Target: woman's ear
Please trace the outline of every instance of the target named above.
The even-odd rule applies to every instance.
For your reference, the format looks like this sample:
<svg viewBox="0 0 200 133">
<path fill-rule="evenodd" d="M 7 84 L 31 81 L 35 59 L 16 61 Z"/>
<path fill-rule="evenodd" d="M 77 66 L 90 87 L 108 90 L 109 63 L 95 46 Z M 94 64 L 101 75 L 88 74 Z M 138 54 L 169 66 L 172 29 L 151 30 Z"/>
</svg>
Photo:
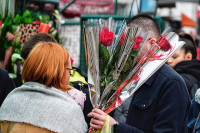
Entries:
<svg viewBox="0 0 200 133">
<path fill-rule="evenodd" d="M 192 54 L 193 53 L 189 52 L 185 55 L 185 60 L 192 60 Z"/>
</svg>

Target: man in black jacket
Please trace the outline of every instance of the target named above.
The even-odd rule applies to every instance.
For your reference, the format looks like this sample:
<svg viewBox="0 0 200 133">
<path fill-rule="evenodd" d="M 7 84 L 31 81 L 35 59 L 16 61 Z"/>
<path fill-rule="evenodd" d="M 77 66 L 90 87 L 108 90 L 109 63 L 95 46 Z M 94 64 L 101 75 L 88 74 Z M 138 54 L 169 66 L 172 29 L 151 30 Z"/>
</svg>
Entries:
<svg viewBox="0 0 200 133">
<path fill-rule="evenodd" d="M 110 122 L 114 127 L 115 133 L 187 133 L 187 115 L 189 110 L 190 102 L 189 97 L 186 86 L 182 78 L 171 68 L 168 65 L 164 64 L 161 68 L 148 79 L 137 91 L 131 98 L 130 96 L 130 102 L 126 102 L 116 109 L 121 109 L 119 110 L 114 110 L 114 118 L 110 116 Z M 152 41 L 160 35 L 159 27 L 155 20 L 149 16 L 145 15 L 139 15 L 134 17 L 128 22 L 128 26 L 140 26 L 144 32 L 151 31 L 152 35 L 147 44 L 147 46 L 151 44 L 151 40 Z M 88 115 L 92 117 L 90 124 L 93 127 L 97 129 L 101 129 L 106 119 L 106 114 L 102 111 L 96 108 Z M 124 116 L 126 120 L 120 118 L 118 116 Z M 115 113 L 118 112 L 118 114 Z"/>
<path fill-rule="evenodd" d="M 0 69 L 0 106 L 1 106 L 3 102 L 6 97 L 15 87 L 15 85 L 13 81 L 9 76 L 7 71 L 1 68 Z"/>
</svg>

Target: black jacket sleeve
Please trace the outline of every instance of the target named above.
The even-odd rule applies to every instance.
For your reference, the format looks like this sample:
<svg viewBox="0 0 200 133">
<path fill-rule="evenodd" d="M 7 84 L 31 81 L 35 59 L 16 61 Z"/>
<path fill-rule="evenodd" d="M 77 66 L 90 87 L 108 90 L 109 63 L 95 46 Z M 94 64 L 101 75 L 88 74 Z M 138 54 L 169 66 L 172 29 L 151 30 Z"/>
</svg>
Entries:
<svg viewBox="0 0 200 133">
<path fill-rule="evenodd" d="M 12 79 L 9 77 L 8 72 L 2 69 L 0 69 L 0 107 L 6 97 L 15 87 L 15 85 Z"/>
</svg>

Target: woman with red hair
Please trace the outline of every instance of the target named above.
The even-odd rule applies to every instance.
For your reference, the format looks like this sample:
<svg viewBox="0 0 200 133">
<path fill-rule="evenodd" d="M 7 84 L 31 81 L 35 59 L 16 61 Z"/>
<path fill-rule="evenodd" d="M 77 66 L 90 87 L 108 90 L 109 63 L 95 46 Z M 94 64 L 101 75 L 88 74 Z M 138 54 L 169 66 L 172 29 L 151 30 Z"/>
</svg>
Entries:
<svg viewBox="0 0 200 133">
<path fill-rule="evenodd" d="M 8 95 L 1 107 L 0 112 L 0 130 L 4 133 L 15 131 L 15 133 L 35 132 L 44 133 L 51 133 L 55 132 L 62 133 L 83 133 L 87 131 L 87 125 L 85 122 L 84 117 L 82 111 L 80 107 L 68 92 L 71 89 L 68 85 L 70 74 L 71 64 L 68 51 L 63 47 L 57 43 L 49 42 L 39 42 L 31 51 L 24 63 L 22 76 L 25 83 L 21 86 L 17 88 Z"/>
</svg>

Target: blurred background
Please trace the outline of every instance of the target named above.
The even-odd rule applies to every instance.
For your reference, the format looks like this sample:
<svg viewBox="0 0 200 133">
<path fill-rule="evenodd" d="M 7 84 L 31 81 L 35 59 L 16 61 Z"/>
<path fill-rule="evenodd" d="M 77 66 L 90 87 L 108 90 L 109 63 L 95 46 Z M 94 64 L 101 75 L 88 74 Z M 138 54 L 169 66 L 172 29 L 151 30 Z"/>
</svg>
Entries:
<svg viewBox="0 0 200 133">
<path fill-rule="evenodd" d="M 0 0 L 0 26 L 1 30 L 0 35 L 1 39 L 4 38 L 7 33 L 12 33 L 14 36 L 14 40 L 0 41 L 0 58 L 1 64 L 0 66 L 9 71 L 11 76 L 15 77 L 20 74 L 20 65 L 21 59 L 19 56 L 21 47 L 26 40 L 24 40 L 28 35 L 24 35 L 25 31 L 26 31 L 25 24 L 33 24 L 33 23 L 37 25 L 37 21 L 46 24 L 42 29 L 47 25 L 47 30 L 42 31 L 49 34 L 55 37 L 55 39 L 67 49 L 74 60 L 73 66 L 79 68 L 84 72 L 86 72 L 83 32 L 83 21 L 92 21 L 96 20 L 100 18 L 106 18 L 112 17 L 120 21 L 127 19 L 134 16 L 138 14 L 145 13 L 155 17 L 163 31 L 167 26 L 171 26 L 173 31 L 178 33 L 181 32 L 185 32 L 191 34 L 195 41 L 198 47 L 200 46 L 200 4 L 200 0 Z M 37 30 L 29 32 L 31 37 L 35 33 L 41 32 L 38 29 Z M 12 28 L 8 28 L 10 25 L 6 28 L 5 27 L 8 23 L 12 23 Z M 17 25 L 18 26 L 20 33 L 16 34 Z M 31 22 L 27 22 L 26 20 L 32 20 Z M 41 29 L 41 25 L 40 23 L 39 29 Z M 199 47 L 198 50 L 198 55 L 200 55 L 199 52 Z M 200 56 L 197 57 L 200 59 Z M 10 22 L 7 20 L 11 20 Z"/>
</svg>

